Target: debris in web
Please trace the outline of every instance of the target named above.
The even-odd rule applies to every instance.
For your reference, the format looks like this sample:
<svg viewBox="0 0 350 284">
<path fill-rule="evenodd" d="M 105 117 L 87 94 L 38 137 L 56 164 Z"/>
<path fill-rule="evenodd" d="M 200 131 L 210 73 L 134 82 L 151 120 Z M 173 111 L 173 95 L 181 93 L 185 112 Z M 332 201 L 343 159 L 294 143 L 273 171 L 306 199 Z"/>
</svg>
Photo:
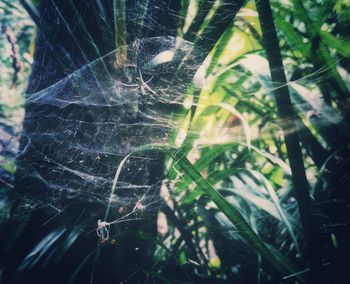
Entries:
<svg viewBox="0 0 350 284">
<path fill-rule="evenodd" d="M 109 237 L 110 223 L 104 221 L 98 220 L 97 225 L 97 227 L 96 232 L 98 236 L 101 240 L 101 242 L 104 242 L 109 240 Z"/>
</svg>

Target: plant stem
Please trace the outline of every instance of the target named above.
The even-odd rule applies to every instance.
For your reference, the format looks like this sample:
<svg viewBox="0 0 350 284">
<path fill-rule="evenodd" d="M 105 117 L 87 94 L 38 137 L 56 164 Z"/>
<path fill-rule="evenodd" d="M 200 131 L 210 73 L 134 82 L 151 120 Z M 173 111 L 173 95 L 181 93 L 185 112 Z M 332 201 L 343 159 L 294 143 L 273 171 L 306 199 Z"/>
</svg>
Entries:
<svg viewBox="0 0 350 284">
<path fill-rule="evenodd" d="M 116 65 L 120 67 L 121 66 L 122 66 L 126 63 L 127 55 L 127 41 L 126 36 L 127 38 L 126 29 L 126 4 L 125 0 L 121 0 L 121 1 L 114 0 L 113 3 L 114 16 L 115 34 L 115 45 L 117 50 L 116 55 Z"/>
<path fill-rule="evenodd" d="M 263 35 L 263 42 L 269 64 L 271 74 L 271 78 L 274 85 L 274 91 L 276 100 L 277 108 L 281 121 L 289 161 L 291 169 L 294 188 L 294 195 L 297 201 L 299 209 L 301 221 L 304 230 L 304 234 L 308 253 L 309 262 L 311 270 L 311 279 L 316 282 L 320 277 L 319 271 L 322 265 L 321 250 L 320 229 L 317 225 L 312 215 L 311 208 L 311 200 L 309 192 L 309 184 L 306 176 L 295 117 L 283 65 L 276 29 L 269 0 L 256 0 L 256 4 Z"/>
</svg>

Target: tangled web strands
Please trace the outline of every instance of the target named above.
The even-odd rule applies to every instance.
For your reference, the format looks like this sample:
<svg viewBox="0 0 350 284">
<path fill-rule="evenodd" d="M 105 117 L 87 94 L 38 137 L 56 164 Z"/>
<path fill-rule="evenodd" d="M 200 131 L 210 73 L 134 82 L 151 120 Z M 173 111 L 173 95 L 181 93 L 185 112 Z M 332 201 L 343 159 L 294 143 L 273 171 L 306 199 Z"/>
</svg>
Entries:
<svg viewBox="0 0 350 284">
<path fill-rule="evenodd" d="M 107 205 L 114 176 L 120 162 L 137 147 L 151 143 L 162 143 L 171 128 L 176 127 L 170 118 L 172 107 L 181 104 L 186 93 L 187 88 L 200 64 L 196 55 L 187 56 L 191 53 L 191 44 L 184 42 L 177 46 L 176 39 L 172 37 L 157 37 L 137 40 L 127 47 L 128 60 L 121 66 L 115 66 L 115 61 L 118 50 L 96 60 L 51 86 L 37 93 L 26 95 L 26 115 L 21 146 L 17 161 L 18 172 L 17 181 L 22 196 L 40 206 L 50 204 L 51 208 L 61 209 L 67 200 L 81 200 L 100 205 Z M 128 159 L 119 178 L 112 204 L 119 206 L 124 206 L 130 203 L 130 199 L 147 192 L 152 197 L 153 191 L 149 188 L 160 183 L 162 172 L 162 157 L 148 154 L 139 154 Z M 144 203 L 151 202 L 145 198 Z"/>
</svg>

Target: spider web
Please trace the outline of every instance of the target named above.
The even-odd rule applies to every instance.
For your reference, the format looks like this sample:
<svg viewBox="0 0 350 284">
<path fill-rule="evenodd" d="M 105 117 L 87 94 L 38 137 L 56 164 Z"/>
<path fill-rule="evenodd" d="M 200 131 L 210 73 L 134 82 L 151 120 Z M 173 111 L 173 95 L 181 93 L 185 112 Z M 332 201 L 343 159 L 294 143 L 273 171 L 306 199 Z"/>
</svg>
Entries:
<svg viewBox="0 0 350 284">
<path fill-rule="evenodd" d="M 95 225 L 98 218 L 107 220 L 109 216 L 102 216 L 107 205 L 114 209 L 111 218 L 121 218 L 125 221 L 134 215 L 138 202 L 142 201 L 142 209 L 147 209 L 147 205 L 157 203 L 160 198 L 158 194 L 163 175 L 163 155 L 146 153 L 130 154 L 137 148 L 152 143 L 167 143 L 168 132 L 177 127 L 172 112 L 182 106 L 189 84 L 200 65 L 195 55 L 191 54 L 192 46 L 187 42 L 178 43 L 175 37 L 156 37 L 138 40 L 126 47 L 128 58 L 123 66 L 117 66 L 115 62 L 120 50 L 114 51 L 105 56 L 94 61 L 40 92 L 26 95 L 26 116 L 20 149 L 17 159 L 17 184 L 19 196 L 29 208 L 47 207 L 52 213 L 52 219 L 64 213 L 64 222 L 69 222 L 78 217 L 82 210 L 90 209 L 96 216 L 96 220 L 87 220 Z M 111 194 L 115 174 L 121 161 L 131 154 L 123 166 L 115 188 Z M 94 204 L 88 207 L 79 202 Z"/>
</svg>

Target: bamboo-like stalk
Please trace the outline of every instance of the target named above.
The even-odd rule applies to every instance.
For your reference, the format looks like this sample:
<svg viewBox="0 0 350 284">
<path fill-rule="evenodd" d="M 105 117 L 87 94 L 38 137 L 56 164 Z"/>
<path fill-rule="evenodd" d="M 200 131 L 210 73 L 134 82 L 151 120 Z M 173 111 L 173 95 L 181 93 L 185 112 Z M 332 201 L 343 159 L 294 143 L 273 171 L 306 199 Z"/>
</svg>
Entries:
<svg viewBox="0 0 350 284">
<path fill-rule="evenodd" d="M 115 45 L 117 50 L 116 55 L 116 65 L 118 66 L 122 66 L 126 63 L 127 55 L 127 46 L 126 39 L 127 35 L 126 28 L 126 5 L 125 0 L 120 1 L 114 0 L 113 3 L 114 16 L 115 38 Z"/>
<path fill-rule="evenodd" d="M 303 227 L 308 254 L 309 262 L 311 270 L 311 278 L 312 282 L 317 282 L 317 279 L 320 279 L 320 270 L 322 265 L 320 231 L 312 215 L 311 204 L 311 200 L 309 192 L 309 184 L 306 175 L 296 122 L 286 78 L 284 70 L 280 48 L 271 8 L 269 0 L 256 0 L 256 4 L 263 35 L 263 42 L 269 64 L 271 74 L 271 78 L 275 85 L 274 91 L 276 100 L 277 108 L 280 117 L 291 170 L 294 189 L 294 195 L 297 201 L 299 209 L 301 222 Z"/>
</svg>

